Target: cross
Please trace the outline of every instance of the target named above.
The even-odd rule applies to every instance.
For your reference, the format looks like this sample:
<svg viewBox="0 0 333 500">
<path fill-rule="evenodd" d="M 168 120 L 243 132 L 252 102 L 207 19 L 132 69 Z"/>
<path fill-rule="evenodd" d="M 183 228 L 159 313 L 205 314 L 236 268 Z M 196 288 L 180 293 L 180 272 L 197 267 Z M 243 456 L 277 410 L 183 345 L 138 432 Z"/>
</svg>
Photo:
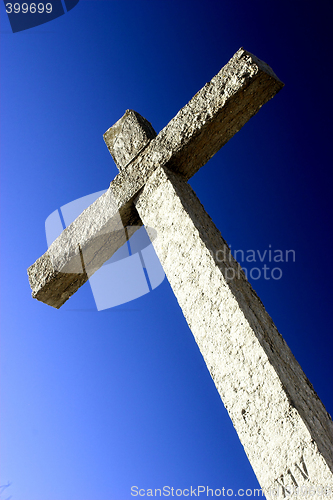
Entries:
<svg viewBox="0 0 333 500">
<path fill-rule="evenodd" d="M 268 65 L 241 48 L 210 82 L 205 85 L 177 114 L 157 136 L 148 120 L 129 109 L 122 118 L 103 135 L 120 172 L 111 183 L 109 189 L 68 226 L 49 248 L 28 270 L 33 297 L 58 309 L 98 269 L 120 248 L 141 224 L 157 231 L 154 248 L 209 370 L 260 484 L 267 496 L 279 494 L 292 498 L 295 491 L 318 491 L 323 488 L 333 488 L 333 460 L 330 442 L 333 428 L 331 418 L 238 264 L 233 258 L 226 243 L 187 182 L 258 110 L 282 88 L 283 84 Z"/>
</svg>

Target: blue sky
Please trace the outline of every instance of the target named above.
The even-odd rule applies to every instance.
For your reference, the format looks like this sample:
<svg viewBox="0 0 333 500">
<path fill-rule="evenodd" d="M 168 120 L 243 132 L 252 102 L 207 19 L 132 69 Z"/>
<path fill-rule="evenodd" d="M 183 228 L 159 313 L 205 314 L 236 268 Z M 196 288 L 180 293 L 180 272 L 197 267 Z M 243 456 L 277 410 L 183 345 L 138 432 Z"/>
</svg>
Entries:
<svg viewBox="0 0 333 500">
<path fill-rule="evenodd" d="M 295 250 L 296 261 L 281 263 L 282 279 L 255 279 L 250 281 L 325 405 L 332 415 L 332 224 L 332 108 L 331 89 L 332 9 L 329 2 L 265 1 L 82 0 L 70 12 L 46 24 L 13 35 L 1 2 L 1 221 L 2 240 L 1 411 L 1 484 L 12 483 L 0 498 L 17 500 L 130 500 L 132 485 L 144 488 L 207 486 L 211 488 L 253 488 L 259 486 L 167 280 L 152 292 L 124 305 L 98 312 L 88 283 L 58 311 L 32 299 L 26 269 L 47 249 L 44 226 L 46 218 L 61 205 L 106 188 L 118 172 L 101 136 L 130 107 L 148 119 L 158 133 L 207 81 L 211 79 L 241 46 L 269 64 L 286 86 L 189 181 L 232 250 Z"/>
</svg>

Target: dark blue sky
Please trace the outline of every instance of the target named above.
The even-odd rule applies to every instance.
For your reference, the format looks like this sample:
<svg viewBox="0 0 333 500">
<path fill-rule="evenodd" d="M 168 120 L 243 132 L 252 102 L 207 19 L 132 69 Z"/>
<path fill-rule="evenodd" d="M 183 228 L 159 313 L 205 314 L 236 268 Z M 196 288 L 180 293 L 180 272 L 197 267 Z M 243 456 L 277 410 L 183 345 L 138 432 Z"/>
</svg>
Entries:
<svg viewBox="0 0 333 500">
<path fill-rule="evenodd" d="M 269 64 L 286 86 L 189 182 L 233 250 L 295 250 L 296 261 L 281 263 L 282 279 L 253 279 L 252 284 L 325 405 L 332 415 L 332 149 L 332 10 L 328 1 L 264 1 L 82 0 L 70 12 L 46 24 L 13 35 L 1 2 L 1 144 L 2 316 L 1 339 L 1 484 L 12 483 L 0 498 L 17 500 L 130 500 L 133 484 L 143 488 L 207 486 L 214 488 L 253 488 L 259 486 L 181 311 L 166 279 L 156 290 L 128 303 L 98 313 L 88 283 L 58 311 L 31 298 L 26 269 L 47 249 L 44 226 L 46 217 L 64 204 L 107 187 L 118 172 L 101 136 L 130 107 L 148 119 L 158 133 L 204 84 L 211 79 L 241 46 Z M 263 263 L 243 263 L 245 268 L 262 267 Z M 277 267 L 266 259 L 267 267 Z"/>
</svg>

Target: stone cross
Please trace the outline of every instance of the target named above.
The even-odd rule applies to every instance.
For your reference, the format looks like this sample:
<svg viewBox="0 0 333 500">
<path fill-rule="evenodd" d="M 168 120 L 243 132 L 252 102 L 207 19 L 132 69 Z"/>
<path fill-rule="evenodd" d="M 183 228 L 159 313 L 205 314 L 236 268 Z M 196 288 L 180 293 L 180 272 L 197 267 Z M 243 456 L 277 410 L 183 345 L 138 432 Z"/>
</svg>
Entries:
<svg viewBox="0 0 333 500">
<path fill-rule="evenodd" d="M 105 141 L 120 171 L 111 183 L 110 188 L 78 217 L 28 270 L 33 297 L 58 309 L 130 237 L 135 228 L 143 224 L 157 231 L 154 247 L 189 326 L 193 334 L 261 486 L 267 495 L 299 497 L 300 492 L 318 493 L 323 488 L 333 488 L 332 420 L 239 266 L 232 256 L 226 243 L 187 182 L 256 112 L 284 86 L 271 68 L 248 52 L 241 48 L 212 80 L 203 87 L 157 136 L 150 123 L 134 111 L 128 110 L 122 118 L 104 134 Z"/>
</svg>

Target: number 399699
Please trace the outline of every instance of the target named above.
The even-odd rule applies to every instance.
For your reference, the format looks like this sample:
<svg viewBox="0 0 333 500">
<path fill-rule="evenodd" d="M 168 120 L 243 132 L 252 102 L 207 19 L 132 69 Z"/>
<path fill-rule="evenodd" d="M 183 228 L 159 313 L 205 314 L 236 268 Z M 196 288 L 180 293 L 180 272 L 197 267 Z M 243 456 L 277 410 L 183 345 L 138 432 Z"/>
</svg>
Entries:
<svg viewBox="0 0 333 500">
<path fill-rule="evenodd" d="M 42 13 L 46 12 L 47 13 L 51 13 L 52 11 L 52 4 L 50 3 L 37 3 L 39 4 L 33 3 L 24 3 L 21 5 L 18 3 L 6 3 L 6 12 L 10 14 L 11 13 Z"/>
</svg>

